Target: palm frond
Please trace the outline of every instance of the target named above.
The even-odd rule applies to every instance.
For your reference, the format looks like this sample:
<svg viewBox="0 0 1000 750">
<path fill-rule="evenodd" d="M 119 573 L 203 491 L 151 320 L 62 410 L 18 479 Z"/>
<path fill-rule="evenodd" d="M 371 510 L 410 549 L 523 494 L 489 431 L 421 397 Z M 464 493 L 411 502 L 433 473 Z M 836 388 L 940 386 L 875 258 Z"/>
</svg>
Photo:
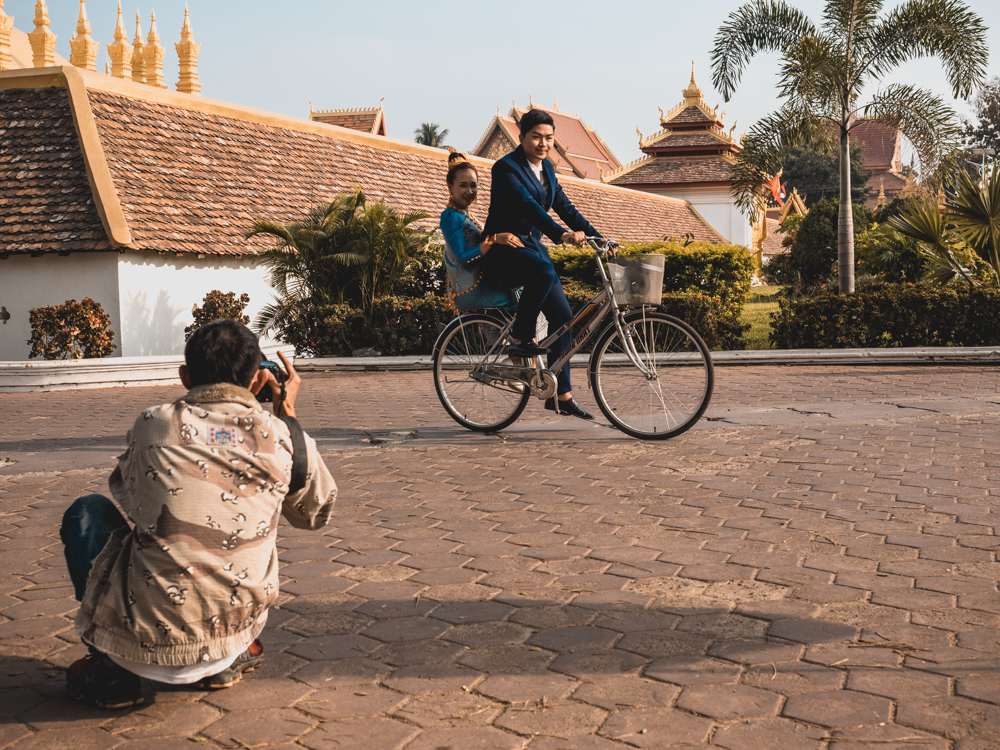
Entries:
<svg viewBox="0 0 1000 750">
<path fill-rule="evenodd" d="M 948 207 L 948 219 L 965 242 L 993 268 L 996 278 L 1000 280 L 1000 167 L 990 166 L 980 177 L 961 170 L 954 181 L 954 196 Z"/>
<path fill-rule="evenodd" d="M 730 14 L 717 33 L 712 54 L 712 78 L 714 87 L 729 101 L 751 59 L 756 53 L 779 51 L 804 36 L 815 36 L 817 32 L 815 27 L 805 14 L 780 0 L 754 0 Z"/>
<path fill-rule="evenodd" d="M 964 99 L 984 83 L 989 52 L 986 36 L 987 28 L 980 17 L 961 0 L 909 0 L 894 9 L 877 25 L 868 43 L 868 49 L 861 66 L 863 70 L 880 77 L 909 60 L 927 56 L 937 56 L 942 60 L 947 79 L 955 97 Z"/>
<path fill-rule="evenodd" d="M 971 284 L 975 283 L 969 269 L 963 266 L 956 258 L 952 250 L 956 239 L 951 237 L 947 224 L 935 200 L 925 200 L 908 204 L 899 215 L 889 219 L 889 225 L 898 232 L 916 241 L 920 251 L 927 261 L 925 277 L 928 281 L 938 284 L 943 284 L 960 278 Z"/>
</svg>

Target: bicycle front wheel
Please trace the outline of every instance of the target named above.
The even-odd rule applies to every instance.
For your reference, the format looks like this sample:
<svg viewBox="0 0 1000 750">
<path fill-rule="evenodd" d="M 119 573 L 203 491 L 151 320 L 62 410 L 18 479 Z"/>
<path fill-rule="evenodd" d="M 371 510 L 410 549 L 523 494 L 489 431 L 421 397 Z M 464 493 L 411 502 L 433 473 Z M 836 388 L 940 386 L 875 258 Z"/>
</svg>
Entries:
<svg viewBox="0 0 1000 750">
<path fill-rule="evenodd" d="M 590 362 L 590 380 L 599 408 L 616 427 L 629 435 L 642 439 L 666 439 L 683 433 L 699 420 L 708 406 L 714 386 L 714 371 L 708 348 L 697 332 L 684 322 L 662 313 L 639 310 L 623 315 L 623 327 L 645 372 L 632 361 L 616 326 L 612 324 L 602 334 L 592 354 Z"/>
<path fill-rule="evenodd" d="M 453 419 L 470 430 L 489 432 L 501 430 L 512 424 L 523 412 L 530 398 L 530 391 L 520 383 L 485 383 L 471 378 L 472 373 L 477 366 L 511 364 L 506 354 L 510 341 L 501 341 L 506 323 L 483 313 L 459 316 L 449 324 L 436 342 L 433 360 L 436 391 L 443 406 Z"/>
</svg>

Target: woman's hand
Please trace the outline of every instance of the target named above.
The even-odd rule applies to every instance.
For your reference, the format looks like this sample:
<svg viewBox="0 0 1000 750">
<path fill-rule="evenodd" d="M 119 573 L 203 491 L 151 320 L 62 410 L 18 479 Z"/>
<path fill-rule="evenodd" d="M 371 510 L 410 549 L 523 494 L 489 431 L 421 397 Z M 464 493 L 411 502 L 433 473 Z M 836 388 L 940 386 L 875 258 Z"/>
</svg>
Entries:
<svg viewBox="0 0 1000 750">
<path fill-rule="evenodd" d="M 520 248 L 524 247 L 522 241 L 515 234 L 504 232 L 506 233 L 499 233 L 495 235 L 495 242 L 499 244 L 504 244 L 513 247 Z"/>
</svg>

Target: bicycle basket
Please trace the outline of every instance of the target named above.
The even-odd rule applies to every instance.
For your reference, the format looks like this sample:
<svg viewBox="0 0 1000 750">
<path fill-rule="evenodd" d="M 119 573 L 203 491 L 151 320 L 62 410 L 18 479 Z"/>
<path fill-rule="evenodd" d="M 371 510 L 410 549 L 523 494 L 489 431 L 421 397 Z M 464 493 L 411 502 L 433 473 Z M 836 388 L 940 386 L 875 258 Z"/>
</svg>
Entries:
<svg viewBox="0 0 1000 750">
<path fill-rule="evenodd" d="M 626 306 L 661 305 L 665 258 L 657 253 L 616 258 L 608 263 L 608 270 L 613 293 L 617 304 Z"/>
</svg>

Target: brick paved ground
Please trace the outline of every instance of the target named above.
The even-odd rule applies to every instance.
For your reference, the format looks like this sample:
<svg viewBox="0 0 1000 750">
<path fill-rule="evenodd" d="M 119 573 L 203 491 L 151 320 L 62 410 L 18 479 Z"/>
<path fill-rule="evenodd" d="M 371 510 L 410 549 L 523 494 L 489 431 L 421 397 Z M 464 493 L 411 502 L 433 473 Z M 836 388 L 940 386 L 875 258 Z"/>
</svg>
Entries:
<svg viewBox="0 0 1000 750">
<path fill-rule="evenodd" d="M 309 376 L 301 407 L 305 427 L 318 437 L 342 491 L 332 526 L 320 534 L 281 528 L 283 595 L 264 633 L 268 663 L 233 689 L 214 693 L 147 688 L 148 705 L 129 713 L 81 708 L 63 699 L 64 667 L 84 652 L 72 633 L 73 602 L 55 524 L 75 495 L 105 489 L 110 460 L 139 408 L 180 395 L 170 388 L 0 396 L 0 747 L 61 749 L 230 747 L 344 748 L 595 750 L 678 747 L 978 750 L 1000 747 L 1000 596 L 997 592 L 1000 513 L 994 490 L 1000 471 L 998 372 L 993 368 L 722 368 L 709 421 L 676 440 L 656 444 L 636 442 L 600 425 L 546 417 L 537 403 L 503 437 L 474 435 L 451 426 L 437 402 L 427 373 Z"/>
</svg>

